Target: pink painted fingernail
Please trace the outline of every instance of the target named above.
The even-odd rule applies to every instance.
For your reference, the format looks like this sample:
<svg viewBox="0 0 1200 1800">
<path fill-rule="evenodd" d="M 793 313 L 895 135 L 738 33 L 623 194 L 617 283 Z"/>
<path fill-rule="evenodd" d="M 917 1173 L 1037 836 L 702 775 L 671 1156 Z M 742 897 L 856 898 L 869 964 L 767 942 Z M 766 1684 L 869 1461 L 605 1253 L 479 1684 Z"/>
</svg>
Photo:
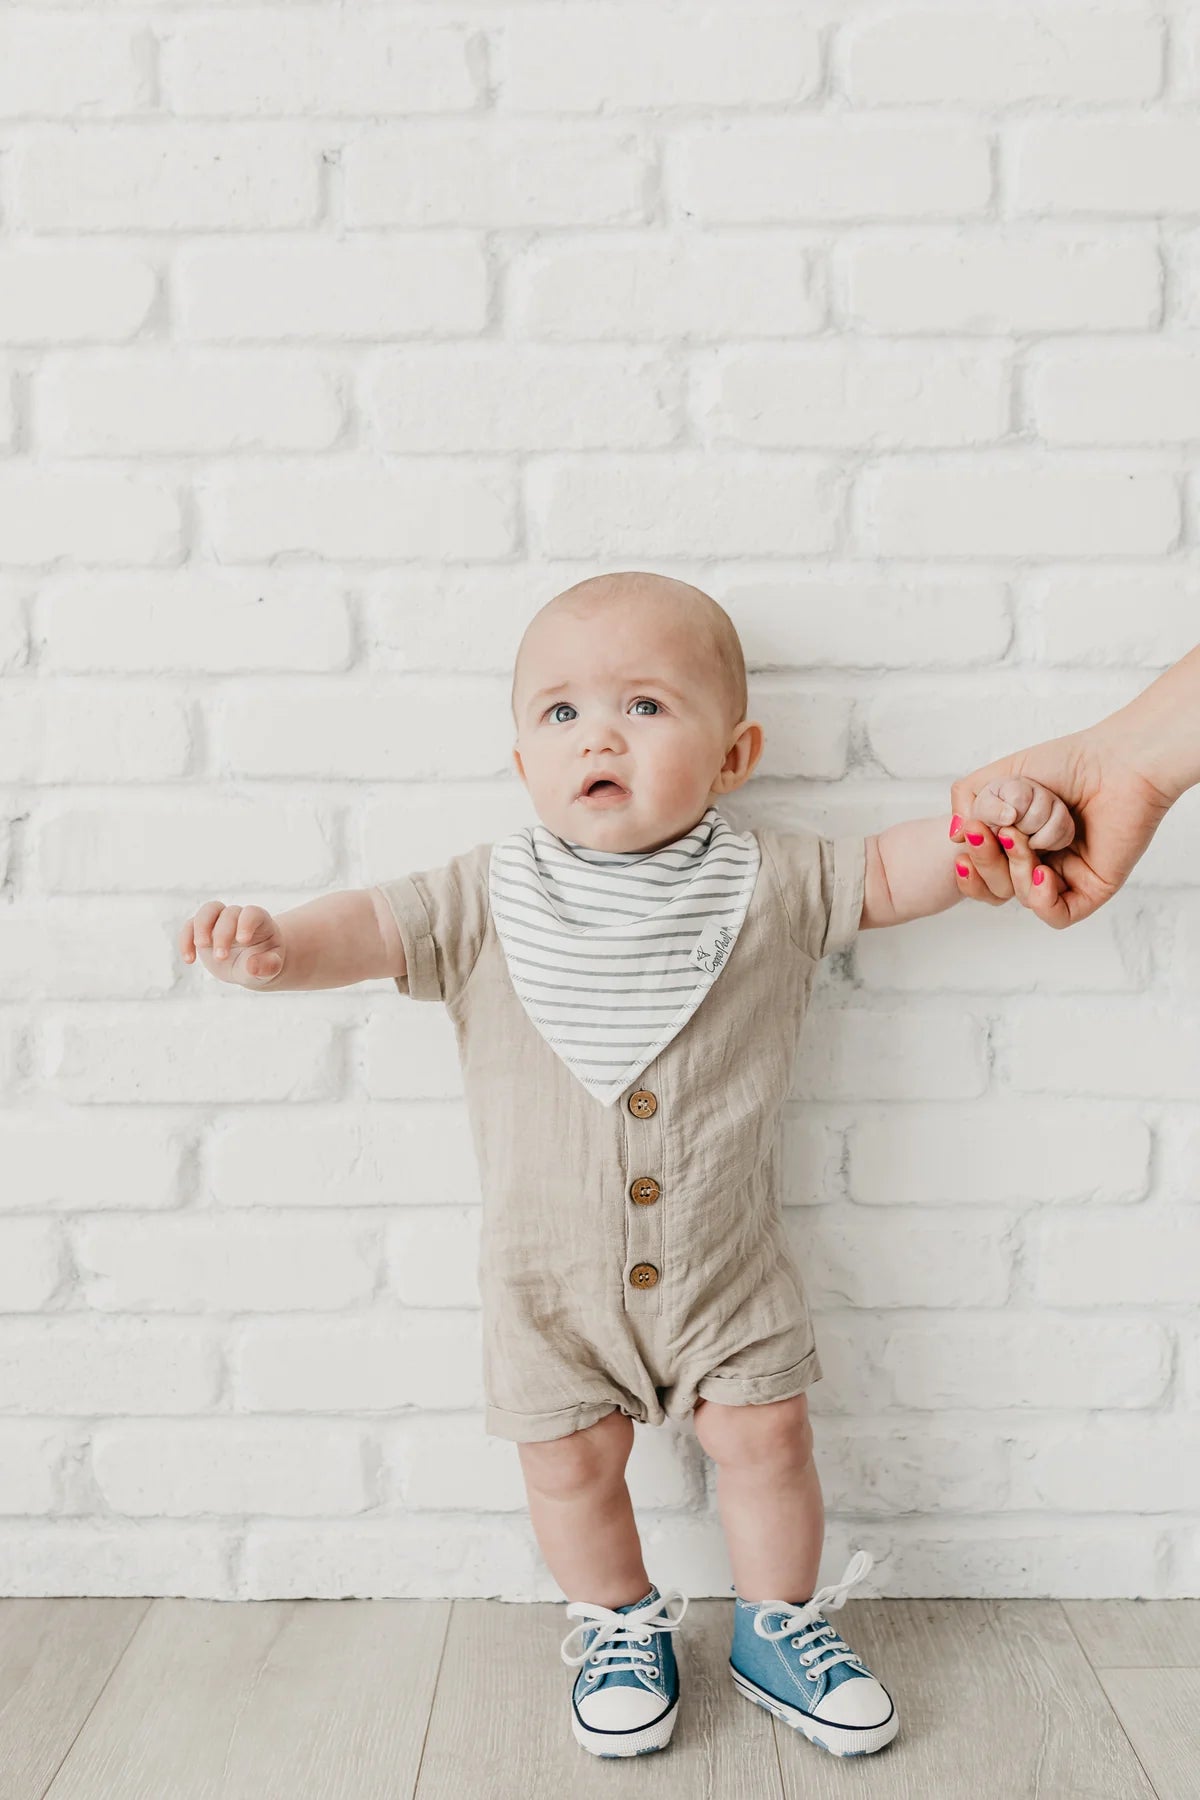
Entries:
<svg viewBox="0 0 1200 1800">
<path fill-rule="evenodd" d="M 999 837 L 999 841 L 1006 849 L 1010 849 L 1014 847 L 1014 840 L 1001 834 Z"/>
<path fill-rule="evenodd" d="M 975 846 L 981 846 L 984 841 L 983 835 L 977 835 L 970 833 L 966 833 L 968 842 Z"/>
<path fill-rule="evenodd" d="M 1035 885 L 1041 885 L 1045 878 L 1045 868 L 1039 865 L 1034 871 L 1032 878 Z"/>
<path fill-rule="evenodd" d="M 958 832 L 962 824 L 962 819 L 957 813 L 952 816 L 949 828 L 949 834 L 952 838 Z"/>
<path fill-rule="evenodd" d="M 966 866 L 961 863 L 956 862 L 955 866 L 957 874 L 963 878 L 967 877 L 970 872 L 969 866 Z"/>
</svg>

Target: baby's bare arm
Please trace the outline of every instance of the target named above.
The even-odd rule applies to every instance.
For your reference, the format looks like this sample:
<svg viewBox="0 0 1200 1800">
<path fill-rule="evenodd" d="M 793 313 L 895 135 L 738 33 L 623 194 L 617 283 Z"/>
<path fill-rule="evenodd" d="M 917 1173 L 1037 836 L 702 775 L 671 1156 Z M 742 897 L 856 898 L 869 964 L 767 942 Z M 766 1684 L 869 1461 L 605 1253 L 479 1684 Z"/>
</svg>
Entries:
<svg viewBox="0 0 1200 1800">
<path fill-rule="evenodd" d="M 934 914 L 956 904 L 961 896 L 955 869 L 955 851 L 948 838 L 950 814 L 903 822 L 866 838 L 866 869 L 860 929 L 883 927 Z"/>
<path fill-rule="evenodd" d="M 407 973 L 399 930 L 383 895 L 377 889 L 339 890 L 312 900 L 273 917 L 260 907 L 225 906 L 222 902 L 207 902 L 181 929 L 179 943 L 185 962 L 199 956 L 204 966 L 219 979 L 254 990 L 323 989 Z"/>
</svg>

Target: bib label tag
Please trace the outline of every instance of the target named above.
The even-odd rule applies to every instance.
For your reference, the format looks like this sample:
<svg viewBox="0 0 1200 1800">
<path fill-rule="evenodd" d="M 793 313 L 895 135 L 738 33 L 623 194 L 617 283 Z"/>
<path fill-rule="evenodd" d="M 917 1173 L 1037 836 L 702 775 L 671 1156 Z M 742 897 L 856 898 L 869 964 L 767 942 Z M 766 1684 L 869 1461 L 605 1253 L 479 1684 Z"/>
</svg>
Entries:
<svg viewBox="0 0 1200 1800">
<path fill-rule="evenodd" d="M 722 967 L 734 940 L 734 935 L 726 924 L 719 921 L 711 921 L 704 928 L 692 950 L 690 959 L 695 966 L 715 975 Z"/>
</svg>

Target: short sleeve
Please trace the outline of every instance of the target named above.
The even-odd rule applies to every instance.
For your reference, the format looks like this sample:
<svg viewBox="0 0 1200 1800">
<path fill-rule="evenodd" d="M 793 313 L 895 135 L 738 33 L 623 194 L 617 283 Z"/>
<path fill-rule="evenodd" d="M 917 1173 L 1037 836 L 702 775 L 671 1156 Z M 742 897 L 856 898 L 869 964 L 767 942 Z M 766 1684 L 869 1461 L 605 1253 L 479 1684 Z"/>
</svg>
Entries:
<svg viewBox="0 0 1200 1800">
<path fill-rule="evenodd" d="M 400 932 L 407 974 L 394 978 L 400 993 L 415 1000 L 454 1002 L 465 988 L 482 946 L 489 914 L 488 869 L 492 845 L 480 844 L 435 868 L 403 875 L 375 884 L 389 906 Z"/>
<path fill-rule="evenodd" d="M 866 837 L 852 834 L 829 838 L 810 831 L 787 832 L 768 829 L 756 832 L 764 851 L 773 863 L 794 944 L 815 961 L 849 947 L 858 932 L 863 906 L 866 863 Z"/>
</svg>

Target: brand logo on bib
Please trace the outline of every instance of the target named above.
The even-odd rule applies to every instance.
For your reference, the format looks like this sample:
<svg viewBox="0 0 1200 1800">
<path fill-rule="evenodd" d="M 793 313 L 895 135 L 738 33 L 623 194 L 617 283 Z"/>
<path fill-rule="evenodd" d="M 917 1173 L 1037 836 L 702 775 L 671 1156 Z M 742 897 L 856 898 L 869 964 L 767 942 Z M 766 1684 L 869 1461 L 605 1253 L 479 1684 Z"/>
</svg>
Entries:
<svg viewBox="0 0 1200 1800">
<path fill-rule="evenodd" d="M 721 969 L 735 937 L 727 925 L 714 921 L 705 926 L 691 953 L 691 960 L 696 966 L 714 975 Z"/>
</svg>

